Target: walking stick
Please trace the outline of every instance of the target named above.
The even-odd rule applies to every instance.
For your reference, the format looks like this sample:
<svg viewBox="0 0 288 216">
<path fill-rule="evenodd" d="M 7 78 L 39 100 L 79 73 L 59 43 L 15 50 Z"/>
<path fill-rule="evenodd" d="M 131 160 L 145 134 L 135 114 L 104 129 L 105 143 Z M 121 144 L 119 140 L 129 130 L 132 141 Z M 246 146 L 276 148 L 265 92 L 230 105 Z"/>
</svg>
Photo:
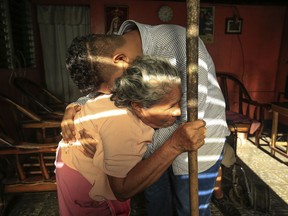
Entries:
<svg viewBox="0 0 288 216">
<path fill-rule="evenodd" d="M 186 6 L 187 12 L 187 19 L 186 42 L 186 54 L 187 86 L 187 105 L 188 121 L 195 121 L 198 117 L 198 46 L 199 24 L 199 0 L 187 0 Z M 198 195 L 198 173 L 197 150 L 192 152 L 188 152 L 189 175 L 190 195 L 190 216 L 199 216 L 198 204 L 199 206 Z"/>
</svg>

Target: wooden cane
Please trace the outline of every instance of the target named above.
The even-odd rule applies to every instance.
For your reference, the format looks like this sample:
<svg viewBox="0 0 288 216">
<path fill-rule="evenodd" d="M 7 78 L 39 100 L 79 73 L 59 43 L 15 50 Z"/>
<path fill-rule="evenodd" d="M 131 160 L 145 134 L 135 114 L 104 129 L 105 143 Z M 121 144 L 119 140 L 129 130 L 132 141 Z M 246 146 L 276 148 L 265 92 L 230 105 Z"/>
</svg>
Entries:
<svg viewBox="0 0 288 216">
<path fill-rule="evenodd" d="M 195 121 L 198 117 L 198 47 L 199 25 L 199 0 L 187 0 L 186 6 L 187 12 L 186 49 L 186 54 L 187 86 L 187 107 L 188 121 Z M 190 216 L 199 216 L 198 186 L 198 173 L 197 150 L 192 152 L 188 152 L 189 177 L 190 189 Z"/>
</svg>

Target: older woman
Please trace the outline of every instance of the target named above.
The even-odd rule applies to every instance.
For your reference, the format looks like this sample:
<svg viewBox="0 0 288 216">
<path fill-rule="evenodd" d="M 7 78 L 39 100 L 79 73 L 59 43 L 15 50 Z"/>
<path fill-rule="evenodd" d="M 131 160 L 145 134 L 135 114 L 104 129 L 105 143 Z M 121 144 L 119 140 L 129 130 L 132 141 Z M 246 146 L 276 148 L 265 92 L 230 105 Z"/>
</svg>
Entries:
<svg viewBox="0 0 288 216">
<path fill-rule="evenodd" d="M 149 186 L 160 177 L 178 155 L 185 151 L 194 151 L 203 145 L 206 130 L 204 122 L 199 120 L 192 123 L 186 123 L 181 125 L 167 142 L 160 148 L 147 160 L 141 161 L 149 143 L 151 142 L 154 129 L 172 125 L 181 114 L 179 103 L 181 98 L 181 81 L 176 69 L 166 61 L 145 56 L 136 59 L 120 78 L 117 78 L 111 94 L 101 94 L 85 103 L 74 119 L 77 141 L 68 143 L 61 141 L 59 145 L 56 164 L 57 187 L 60 212 L 61 216 L 72 215 L 129 215 L 129 198 Z M 83 130 L 91 136 L 97 150 L 92 158 L 87 155 L 80 138 L 80 134 Z"/>
</svg>

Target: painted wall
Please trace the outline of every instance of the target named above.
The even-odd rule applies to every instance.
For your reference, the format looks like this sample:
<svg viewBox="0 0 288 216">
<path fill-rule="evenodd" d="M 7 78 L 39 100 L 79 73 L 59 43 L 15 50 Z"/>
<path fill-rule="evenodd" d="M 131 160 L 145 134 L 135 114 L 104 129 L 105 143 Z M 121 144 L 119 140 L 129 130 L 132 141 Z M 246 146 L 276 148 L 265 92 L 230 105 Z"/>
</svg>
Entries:
<svg viewBox="0 0 288 216">
<path fill-rule="evenodd" d="M 237 5 L 201 4 L 201 6 L 214 6 L 215 10 L 214 23 L 214 42 L 206 45 L 214 61 L 217 71 L 224 71 L 236 74 L 241 79 L 253 98 L 261 102 L 270 102 L 276 100 L 278 91 L 283 91 L 286 77 L 288 74 L 288 66 L 287 62 L 288 58 L 288 6 L 251 6 Z M 157 12 L 161 5 L 167 5 L 174 9 L 174 15 L 170 23 L 186 26 L 186 7 L 185 2 L 174 2 L 170 1 L 166 2 L 161 1 L 137 0 L 65 0 L 32 0 L 33 3 L 38 4 L 80 5 L 89 5 L 91 10 L 91 32 L 96 33 L 105 33 L 105 18 L 104 9 L 106 5 L 127 5 L 129 9 L 128 14 L 128 18 L 141 22 L 154 25 L 163 23 L 158 19 Z M 239 14 L 243 21 L 242 34 L 238 35 L 225 34 L 225 21 L 226 17 L 231 17 L 235 14 Z M 6 89 L 9 82 L 9 78 L 13 72 L 6 70 L 2 72 L 1 89 Z M 40 69 L 29 73 L 42 73 Z"/>
<path fill-rule="evenodd" d="M 237 6 L 237 10 L 239 14 L 243 19 L 243 24 L 242 33 L 238 35 L 224 34 L 224 24 L 226 16 L 232 16 L 234 8 L 230 7 L 217 6 L 215 9 L 215 21 L 216 29 L 214 43 L 207 45 L 207 47 L 215 62 L 216 69 L 220 71 L 227 71 L 238 75 L 241 79 L 253 98 L 265 102 L 274 101 L 274 93 L 277 75 L 278 73 L 278 64 L 283 30 L 283 26 L 285 15 L 285 7 L 249 6 Z"/>
<path fill-rule="evenodd" d="M 214 61 L 217 70 L 228 72 L 235 74 L 241 79 L 253 98 L 261 102 L 267 102 L 276 101 L 277 91 L 283 91 L 284 87 L 284 77 L 286 77 L 288 71 L 288 67 L 286 62 L 288 58 L 287 44 L 288 34 L 286 29 L 288 29 L 287 23 L 287 7 L 283 6 L 249 6 L 237 5 L 201 4 L 201 6 L 214 6 L 214 42 L 206 45 Z M 186 5 L 182 2 L 143 1 L 142 1 L 122 0 L 120 4 L 129 6 L 129 18 L 141 22 L 154 25 L 163 23 L 157 18 L 157 12 L 160 6 L 165 5 L 172 7 L 174 11 L 174 15 L 172 19 L 169 23 L 186 26 Z M 91 1 L 91 31 L 95 33 L 105 33 L 105 18 L 104 9 L 105 5 L 118 5 L 119 1 L 105 0 L 107 1 Z M 238 15 L 243 19 L 243 24 L 242 33 L 238 35 L 229 34 L 225 34 L 225 21 L 227 17 L 233 17 L 234 13 Z M 285 50 L 280 48 L 286 46 Z"/>
</svg>

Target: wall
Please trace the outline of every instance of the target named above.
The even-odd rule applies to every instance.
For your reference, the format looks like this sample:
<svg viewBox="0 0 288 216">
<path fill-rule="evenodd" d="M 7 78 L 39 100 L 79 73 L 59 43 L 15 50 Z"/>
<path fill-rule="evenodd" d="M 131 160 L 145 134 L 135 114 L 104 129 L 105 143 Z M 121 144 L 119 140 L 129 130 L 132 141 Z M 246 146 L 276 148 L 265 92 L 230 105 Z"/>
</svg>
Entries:
<svg viewBox="0 0 288 216">
<path fill-rule="evenodd" d="M 285 35 L 283 31 L 287 25 L 287 6 L 255 6 L 233 5 L 207 4 L 201 4 L 201 6 L 215 6 L 214 29 L 214 42 L 210 44 L 206 44 L 207 48 L 215 62 L 216 70 L 229 72 L 235 74 L 241 79 L 253 98 L 261 102 L 267 102 L 276 101 L 277 91 L 283 91 L 284 87 L 283 77 L 286 77 L 287 65 L 284 60 L 287 59 L 287 49 L 280 50 L 285 42 L 287 48 L 287 40 L 282 41 L 282 37 L 287 39 L 288 36 L 287 29 Z M 141 1 L 136 1 L 122 0 L 120 4 L 129 6 L 129 18 L 141 22 L 154 25 L 162 23 L 157 16 L 157 11 L 161 5 L 167 5 L 173 8 L 174 12 L 174 16 L 170 23 L 186 26 L 186 7 L 185 2 Z M 120 1 L 105 0 L 95 1 L 91 0 L 91 31 L 95 33 L 105 33 L 105 20 L 104 9 L 105 5 L 117 5 Z M 234 15 L 238 13 L 243 20 L 242 34 L 237 35 L 225 34 L 225 19 Z M 282 58 L 282 63 L 278 63 Z"/>
<path fill-rule="evenodd" d="M 146 1 L 124 0 L 119 1 L 107 0 L 101 0 L 95 1 L 91 0 L 91 31 L 97 33 L 105 33 L 105 20 L 104 7 L 107 5 L 127 5 L 129 8 L 129 12 L 128 18 L 140 22 L 149 24 L 154 25 L 163 23 L 158 19 L 157 14 L 158 9 L 163 5 L 167 5 L 172 7 L 174 11 L 174 15 L 170 23 L 181 25 L 185 25 L 186 21 L 186 16 L 184 12 L 186 12 L 184 3 L 174 2 L 152 1 Z"/>
<path fill-rule="evenodd" d="M 216 20 L 215 18 L 216 28 L 215 38 L 213 44 L 207 46 L 215 62 L 216 69 L 220 71 L 227 71 L 238 75 L 241 79 L 253 98 L 263 102 L 269 102 L 275 100 L 274 90 L 275 90 L 276 79 L 278 72 L 278 65 L 282 36 L 285 13 L 285 7 L 259 6 L 239 6 L 235 7 L 240 15 L 243 19 L 243 23 L 242 34 L 236 35 L 224 34 L 224 27 L 225 17 L 233 15 L 233 7 L 220 6 L 216 6 L 215 12 Z"/>
<path fill-rule="evenodd" d="M 287 62 L 288 58 L 288 17 L 287 6 L 255 6 L 233 5 L 207 4 L 201 4 L 201 6 L 215 6 L 214 33 L 214 42 L 211 44 L 206 44 L 207 48 L 215 62 L 216 70 L 230 72 L 235 74 L 241 79 L 253 98 L 261 102 L 268 102 L 275 101 L 277 96 L 278 91 L 283 91 L 285 82 L 285 78 L 288 74 L 288 66 Z M 134 0 L 58 0 L 31 0 L 36 4 L 46 4 L 77 5 L 81 4 L 90 5 L 91 13 L 91 32 L 98 33 L 104 33 L 105 29 L 105 22 L 104 9 L 105 5 L 126 5 L 129 7 L 128 18 L 141 22 L 154 25 L 163 23 L 157 18 L 157 12 L 160 6 L 167 5 L 173 8 L 174 12 L 174 16 L 170 23 L 186 26 L 186 7 L 185 2 L 162 1 Z M 240 15 L 243 20 L 243 25 L 242 34 L 236 35 L 225 34 L 225 21 L 226 17 L 231 17 L 235 13 Z M 2 76 L 0 83 L 1 89 L 6 89 L 11 75 L 14 71 L 1 70 Z M 38 73 L 42 73 L 42 69 L 29 71 L 29 76 L 33 77 Z"/>
<path fill-rule="evenodd" d="M 285 87 L 285 83 L 286 79 L 288 76 L 288 7 L 286 7 L 285 20 L 283 26 L 283 33 L 280 51 L 279 61 L 278 62 L 278 72 L 276 82 L 277 83 L 276 88 L 276 92 L 283 92 L 283 90 Z M 286 98 L 286 100 L 284 99 L 286 102 L 287 100 Z"/>
</svg>

